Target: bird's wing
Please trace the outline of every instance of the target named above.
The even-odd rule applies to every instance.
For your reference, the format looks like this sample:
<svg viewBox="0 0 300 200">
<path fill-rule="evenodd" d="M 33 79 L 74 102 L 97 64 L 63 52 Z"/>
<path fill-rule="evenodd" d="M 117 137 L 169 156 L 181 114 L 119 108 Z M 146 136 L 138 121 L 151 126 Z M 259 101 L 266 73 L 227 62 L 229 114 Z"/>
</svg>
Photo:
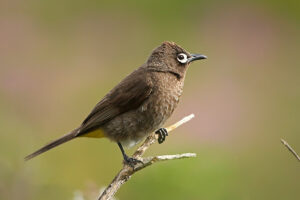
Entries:
<svg viewBox="0 0 300 200">
<path fill-rule="evenodd" d="M 105 96 L 95 107 L 83 122 L 79 129 L 78 136 L 85 134 L 98 128 L 105 123 L 117 116 L 121 114 L 137 108 L 149 97 L 152 91 L 152 85 L 151 81 L 147 77 L 147 72 L 145 71 L 136 70 L 122 81 Z"/>
</svg>

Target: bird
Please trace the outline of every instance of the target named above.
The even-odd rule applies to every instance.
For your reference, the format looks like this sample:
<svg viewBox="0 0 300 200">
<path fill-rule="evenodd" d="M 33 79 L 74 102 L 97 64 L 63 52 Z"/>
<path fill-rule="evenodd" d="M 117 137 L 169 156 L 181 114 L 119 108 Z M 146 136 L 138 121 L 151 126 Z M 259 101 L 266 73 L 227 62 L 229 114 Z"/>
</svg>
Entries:
<svg viewBox="0 0 300 200">
<path fill-rule="evenodd" d="M 120 149 L 125 163 L 131 166 L 141 161 L 128 156 L 125 152 L 124 147 L 132 147 L 141 141 L 154 131 L 158 136 L 158 143 L 163 143 L 168 133 L 163 126 L 166 121 L 172 114 L 178 104 L 183 91 L 184 82 L 187 70 L 192 62 L 197 60 L 206 59 L 207 57 L 201 54 L 192 54 L 173 42 L 166 41 L 152 51 L 146 62 L 127 76 L 105 95 L 96 105 L 89 114 L 77 128 L 28 155 L 23 159 L 28 160 L 64 143 L 74 139 L 83 137 L 98 138 L 107 138 L 117 143 Z"/>
</svg>

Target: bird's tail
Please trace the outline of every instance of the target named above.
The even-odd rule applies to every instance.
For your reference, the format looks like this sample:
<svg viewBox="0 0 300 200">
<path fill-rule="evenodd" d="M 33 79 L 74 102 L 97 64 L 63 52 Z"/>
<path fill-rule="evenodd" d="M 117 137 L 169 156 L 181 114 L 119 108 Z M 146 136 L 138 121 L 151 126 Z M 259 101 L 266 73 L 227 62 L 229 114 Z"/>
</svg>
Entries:
<svg viewBox="0 0 300 200">
<path fill-rule="evenodd" d="M 54 141 L 53 141 L 41 148 L 29 155 L 24 158 L 25 161 L 29 160 L 49 150 L 57 146 L 62 144 L 75 138 L 76 137 L 77 129 L 76 129 L 71 132 Z"/>
</svg>

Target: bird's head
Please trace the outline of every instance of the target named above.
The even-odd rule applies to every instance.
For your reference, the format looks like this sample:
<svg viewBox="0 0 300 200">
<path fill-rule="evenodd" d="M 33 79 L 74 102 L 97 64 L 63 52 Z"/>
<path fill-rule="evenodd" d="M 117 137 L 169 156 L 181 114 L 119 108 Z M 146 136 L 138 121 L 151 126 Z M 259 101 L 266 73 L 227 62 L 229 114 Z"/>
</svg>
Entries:
<svg viewBox="0 0 300 200">
<path fill-rule="evenodd" d="M 153 69 L 153 70 L 169 72 L 173 73 L 180 77 L 184 77 L 186 71 L 190 63 L 194 61 L 207 58 L 206 56 L 199 54 L 191 54 L 173 42 L 163 42 L 160 46 L 153 50 L 153 51 L 147 61 L 147 67 Z"/>
</svg>

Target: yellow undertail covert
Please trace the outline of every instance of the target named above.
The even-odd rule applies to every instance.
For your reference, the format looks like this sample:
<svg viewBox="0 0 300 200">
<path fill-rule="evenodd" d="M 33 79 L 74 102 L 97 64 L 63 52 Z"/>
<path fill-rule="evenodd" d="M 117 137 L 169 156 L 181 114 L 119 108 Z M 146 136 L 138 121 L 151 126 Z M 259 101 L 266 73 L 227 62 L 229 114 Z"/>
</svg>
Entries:
<svg viewBox="0 0 300 200">
<path fill-rule="evenodd" d="M 97 129 L 93 131 L 82 135 L 79 137 L 86 137 L 97 138 L 101 138 L 106 137 L 103 130 L 101 129 Z"/>
</svg>

